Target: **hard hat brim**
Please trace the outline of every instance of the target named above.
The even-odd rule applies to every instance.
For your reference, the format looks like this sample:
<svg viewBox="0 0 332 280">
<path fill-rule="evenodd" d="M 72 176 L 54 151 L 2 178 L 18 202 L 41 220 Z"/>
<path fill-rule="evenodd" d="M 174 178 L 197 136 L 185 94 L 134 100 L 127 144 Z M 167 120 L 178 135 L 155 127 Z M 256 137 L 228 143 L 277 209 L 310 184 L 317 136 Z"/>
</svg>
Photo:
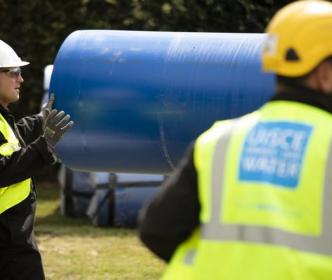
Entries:
<svg viewBox="0 0 332 280">
<path fill-rule="evenodd" d="M 25 66 L 31 63 L 26 61 L 21 61 L 19 62 L 18 62 L 6 65 L 7 66 L 3 66 L 0 68 L 8 68 L 21 67 Z"/>
</svg>

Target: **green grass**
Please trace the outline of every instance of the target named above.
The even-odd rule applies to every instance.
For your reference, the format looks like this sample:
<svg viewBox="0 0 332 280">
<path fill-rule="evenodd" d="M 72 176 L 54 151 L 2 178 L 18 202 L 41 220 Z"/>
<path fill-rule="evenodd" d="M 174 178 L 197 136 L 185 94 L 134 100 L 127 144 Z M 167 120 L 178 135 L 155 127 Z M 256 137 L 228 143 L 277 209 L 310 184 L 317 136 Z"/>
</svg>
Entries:
<svg viewBox="0 0 332 280">
<path fill-rule="evenodd" d="M 87 219 L 78 219 L 64 217 L 59 214 L 59 210 L 58 187 L 48 184 L 38 184 L 38 201 L 36 225 L 35 229 L 40 251 L 42 253 L 46 279 L 67 280 L 81 280 L 85 279 L 90 280 L 127 279 L 140 280 L 159 279 L 164 268 L 164 263 L 152 255 L 139 241 L 136 230 L 107 228 L 97 228 L 92 226 Z"/>
</svg>

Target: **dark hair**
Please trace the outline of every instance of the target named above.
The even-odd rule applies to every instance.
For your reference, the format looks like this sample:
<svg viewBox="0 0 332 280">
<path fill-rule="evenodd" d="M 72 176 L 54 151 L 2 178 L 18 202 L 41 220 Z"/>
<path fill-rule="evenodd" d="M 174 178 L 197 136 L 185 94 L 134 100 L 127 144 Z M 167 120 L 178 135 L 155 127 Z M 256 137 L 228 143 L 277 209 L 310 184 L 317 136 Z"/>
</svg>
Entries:
<svg viewBox="0 0 332 280">
<path fill-rule="evenodd" d="M 287 76 L 277 75 L 276 77 L 277 83 L 287 85 L 304 85 L 307 79 L 314 70 L 313 70 L 308 73 L 302 76 L 296 77 L 285 77 Z"/>
</svg>

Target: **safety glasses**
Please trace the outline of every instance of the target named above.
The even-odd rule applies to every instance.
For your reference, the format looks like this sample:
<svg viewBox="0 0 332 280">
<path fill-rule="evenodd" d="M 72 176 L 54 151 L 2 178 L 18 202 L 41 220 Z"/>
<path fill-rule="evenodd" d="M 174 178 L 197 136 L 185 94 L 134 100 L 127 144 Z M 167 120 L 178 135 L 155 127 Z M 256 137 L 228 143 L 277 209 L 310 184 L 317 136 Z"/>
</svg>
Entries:
<svg viewBox="0 0 332 280">
<path fill-rule="evenodd" d="M 10 77 L 15 77 L 15 78 L 20 76 L 22 72 L 20 67 L 15 67 L 17 68 L 1 69 L 0 68 L 0 72 L 3 72 L 8 73 L 6 74 Z"/>
</svg>

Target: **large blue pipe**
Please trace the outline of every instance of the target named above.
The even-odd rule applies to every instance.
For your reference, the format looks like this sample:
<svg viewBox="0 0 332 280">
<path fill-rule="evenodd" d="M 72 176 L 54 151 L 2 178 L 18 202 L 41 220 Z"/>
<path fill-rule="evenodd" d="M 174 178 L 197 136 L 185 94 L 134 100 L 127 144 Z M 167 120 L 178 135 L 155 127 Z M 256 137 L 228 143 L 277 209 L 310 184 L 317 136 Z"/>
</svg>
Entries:
<svg viewBox="0 0 332 280">
<path fill-rule="evenodd" d="M 254 110 L 262 104 L 273 94 L 274 76 L 261 73 L 260 53 L 265 34 L 192 33 L 90 30 L 73 32 L 63 43 L 57 55 L 51 82 L 50 91 L 56 93 L 56 107 L 63 109 L 71 115 L 76 124 L 57 147 L 57 151 L 66 165 L 75 169 L 88 170 L 154 173 L 167 173 L 176 165 L 187 145 L 216 120 L 235 117 Z"/>
</svg>

